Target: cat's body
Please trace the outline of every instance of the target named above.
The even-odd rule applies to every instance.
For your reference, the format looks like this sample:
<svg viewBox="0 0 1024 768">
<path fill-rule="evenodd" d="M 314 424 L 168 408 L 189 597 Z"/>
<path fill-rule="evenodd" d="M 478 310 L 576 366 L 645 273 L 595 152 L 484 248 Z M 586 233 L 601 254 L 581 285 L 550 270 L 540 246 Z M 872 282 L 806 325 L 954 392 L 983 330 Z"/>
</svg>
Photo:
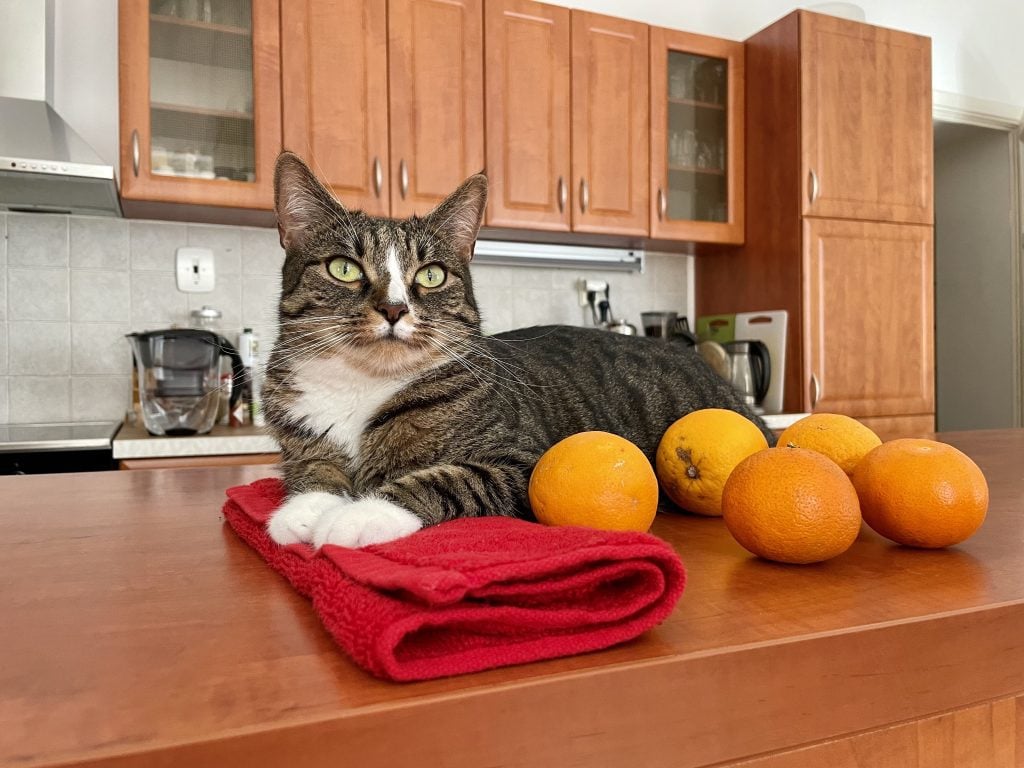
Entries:
<svg viewBox="0 0 1024 768">
<path fill-rule="evenodd" d="M 282 465 L 290 499 L 270 522 L 270 533 L 278 542 L 306 541 L 354 546 L 388 540 L 452 517 L 502 514 L 528 517 L 527 483 L 534 464 L 546 449 L 565 436 L 587 430 L 607 430 L 633 441 L 653 461 L 656 445 L 667 427 L 686 412 L 707 407 L 731 408 L 762 424 L 692 350 L 681 344 L 619 335 L 599 330 L 553 326 L 526 329 L 490 337 L 482 337 L 468 269 L 485 195 L 482 177 L 474 177 L 427 218 L 393 221 L 345 212 L 316 182 L 296 158 L 284 155 L 278 169 L 278 213 L 286 251 L 279 340 L 270 358 L 264 399 L 268 420 L 282 448 Z"/>
</svg>

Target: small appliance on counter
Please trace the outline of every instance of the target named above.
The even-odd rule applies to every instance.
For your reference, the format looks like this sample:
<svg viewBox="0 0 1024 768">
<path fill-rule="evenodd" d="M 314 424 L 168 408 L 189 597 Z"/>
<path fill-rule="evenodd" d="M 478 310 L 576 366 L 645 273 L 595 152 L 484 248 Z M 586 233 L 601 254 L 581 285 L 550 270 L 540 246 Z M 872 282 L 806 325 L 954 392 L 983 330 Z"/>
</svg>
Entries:
<svg viewBox="0 0 1024 768">
<path fill-rule="evenodd" d="M 646 311 L 641 313 L 641 321 L 645 336 L 649 337 L 684 341 L 692 346 L 698 341 L 695 335 L 691 332 L 687 316 L 679 316 L 675 311 Z"/>
<path fill-rule="evenodd" d="M 730 358 L 730 383 L 747 405 L 751 406 L 756 412 L 763 412 L 762 404 L 767 393 L 772 373 L 770 353 L 766 345 L 762 342 L 755 340 L 734 340 L 723 345 Z"/>
<path fill-rule="evenodd" d="M 696 349 L 722 377 L 734 384 L 742 396 L 753 393 L 759 412 L 766 414 L 782 414 L 786 360 L 786 341 L 788 314 L 786 310 L 762 311 L 700 316 L 697 320 L 697 330 L 700 341 Z M 744 353 L 749 360 L 752 348 L 761 349 L 755 344 L 762 344 L 765 348 L 764 357 L 767 362 L 763 376 L 754 368 L 760 364 L 752 361 L 749 371 L 750 385 L 746 383 L 748 373 L 746 364 L 741 364 L 742 370 L 733 372 L 733 360 Z M 747 342 L 745 354 L 739 346 L 729 346 L 737 342 Z M 752 354 L 762 357 L 759 351 Z M 763 394 L 758 394 L 764 388 Z"/>
<path fill-rule="evenodd" d="M 112 455 L 112 439 L 120 426 L 115 422 L 82 421 L 78 422 L 11 424 L 0 425 L 0 475 L 23 475 L 111 470 L 116 468 Z"/>
<path fill-rule="evenodd" d="M 196 329 L 167 329 L 126 335 L 132 348 L 137 368 L 139 396 L 144 424 L 149 433 L 155 435 L 191 435 L 208 433 L 216 421 L 220 399 L 220 363 L 222 355 L 231 358 L 233 385 L 230 406 L 234 406 L 241 394 L 245 370 L 238 351 L 227 339 L 211 331 Z"/>
</svg>

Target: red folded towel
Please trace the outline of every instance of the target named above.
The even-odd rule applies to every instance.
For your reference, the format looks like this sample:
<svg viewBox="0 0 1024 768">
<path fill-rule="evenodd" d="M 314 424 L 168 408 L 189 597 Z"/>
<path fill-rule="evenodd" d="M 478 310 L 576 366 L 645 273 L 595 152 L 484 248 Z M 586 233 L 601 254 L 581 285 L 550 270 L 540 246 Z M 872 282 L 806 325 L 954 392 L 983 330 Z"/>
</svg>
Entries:
<svg viewBox="0 0 1024 768">
<path fill-rule="evenodd" d="M 460 519 L 429 527 L 401 539 L 355 550 L 326 544 L 319 552 L 304 544 L 278 546 L 265 532 L 266 521 L 283 500 L 284 490 L 279 480 L 268 479 L 229 489 L 223 512 L 229 525 L 300 593 L 310 598 L 325 627 L 354 661 L 378 677 L 403 681 L 429 679 L 597 650 L 637 637 L 669 615 L 684 588 L 685 572 L 677 553 L 665 542 L 648 534 L 550 527 L 507 517 Z"/>
</svg>

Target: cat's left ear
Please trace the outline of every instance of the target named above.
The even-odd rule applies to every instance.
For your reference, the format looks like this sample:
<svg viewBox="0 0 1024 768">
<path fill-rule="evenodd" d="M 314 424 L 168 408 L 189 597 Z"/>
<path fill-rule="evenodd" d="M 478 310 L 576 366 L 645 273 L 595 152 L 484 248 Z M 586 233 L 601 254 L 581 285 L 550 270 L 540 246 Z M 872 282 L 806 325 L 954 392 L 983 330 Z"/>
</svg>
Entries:
<svg viewBox="0 0 1024 768">
<path fill-rule="evenodd" d="M 441 234 L 456 250 L 459 256 L 467 262 L 472 259 L 474 246 L 482 223 L 487 199 L 488 183 L 487 177 L 481 172 L 468 178 L 448 197 L 425 217 L 435 231 Z"/>
</svg>

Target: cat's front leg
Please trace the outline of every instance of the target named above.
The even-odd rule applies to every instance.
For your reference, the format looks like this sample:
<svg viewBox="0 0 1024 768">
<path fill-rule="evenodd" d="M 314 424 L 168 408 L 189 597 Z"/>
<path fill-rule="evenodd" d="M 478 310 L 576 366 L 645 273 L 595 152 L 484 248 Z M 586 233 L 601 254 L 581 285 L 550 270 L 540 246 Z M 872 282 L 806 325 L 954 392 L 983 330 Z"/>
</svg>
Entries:
<svg viewBox="0 0 1024 768">
<path fill-rule="evenodd" d="M 279 544 L 312 543 L 314 539 L 314 529 L 321 517 L 329 512 L 334 512 L 351 502 L 351 482 L 336 460 L 311 459 L 301 454 L 286 451 L 282 466 L 286 487 L 290 490 L 286 502 L 268 519 L 267 530 L 272 540 Z"/>
<path fill-rule="evenodd" d="M 438 465 L 404 475 L 377 488 L 371 495 L 343 503 L 321 515 L 314 526 L 312 543 L 318 547 L 328 544 L 350 547 L 357 547 L 389 541 L 408 535 L 425 526 L 460 517 L 473 517 L 493 515 L 520 516 L 528 506 L 526 500 L 527 468 L 514 464 L 465 463 Z"/>
</svg>

